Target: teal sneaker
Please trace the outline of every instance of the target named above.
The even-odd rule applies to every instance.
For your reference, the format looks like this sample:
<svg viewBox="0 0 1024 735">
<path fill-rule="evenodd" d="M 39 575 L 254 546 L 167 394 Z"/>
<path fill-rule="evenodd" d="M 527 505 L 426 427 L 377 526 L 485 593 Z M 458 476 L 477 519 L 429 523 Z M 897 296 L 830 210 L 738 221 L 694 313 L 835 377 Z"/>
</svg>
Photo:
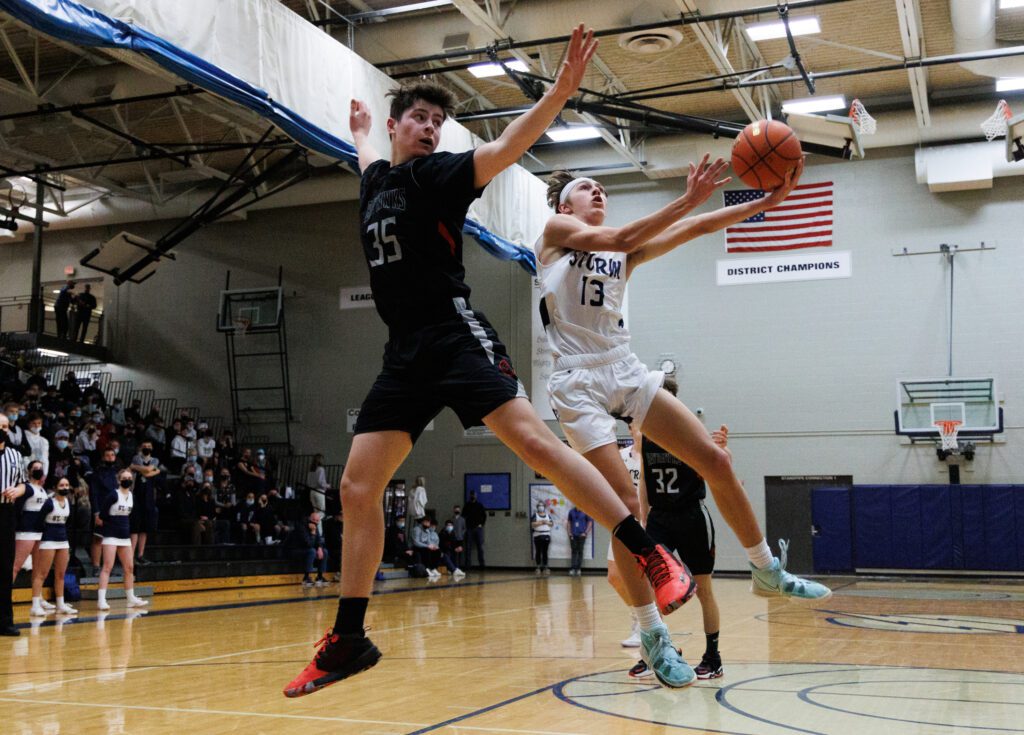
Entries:
<svg viewBox="0 0 1024 735">
<path fill-rule="evenodd" d="M 751 591 L 754 595 L 769 597 L 780 596 L 799 602 L 817 602 L 826 600 L 831 597 L 832 591 L 827 587 L 817 582 L 801 578 L 786 571 L 788 541 L 779 539 L 780 558 L 774 558 L 771 566 L 765 569 L 757 569 L 750 563 L 752 578 Z"/>
<path fill-rule="evenodd" d="M 692 684 L 696 679 L 696 675 L 693 669 L 685 662 L 680 653 L 672 644 L 671 635 L 666 626 L 660 625 L 648 631 L 641 631 L 641 654 L 643 662 L 652 670 L 660 683 L 664 686 L 674 688 L 681 688 Z"/>
</svg>

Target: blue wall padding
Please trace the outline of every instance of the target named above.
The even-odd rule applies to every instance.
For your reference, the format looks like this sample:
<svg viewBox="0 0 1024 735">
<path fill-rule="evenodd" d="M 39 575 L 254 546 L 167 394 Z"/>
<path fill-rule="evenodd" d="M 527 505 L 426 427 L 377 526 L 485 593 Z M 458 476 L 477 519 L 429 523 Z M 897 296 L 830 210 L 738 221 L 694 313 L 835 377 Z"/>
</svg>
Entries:
<svg viewBox="0 0 1024 735">
<path fill-rule="evenodd" d="M 811 495 L 812 509 L 812 522 L 817 530 L 813 540 L 813 552 L 814 568 L 816 573 L 828 573 L 851 572 L 855 567 L 853 561 L 853 542 L 852 501 L 850 487 L 824 487 L 812 489 Z"/>
<path fill-rule="evenodd" d="M 922 567 L 922 525 L 921 510 L 919 498 L 921 493 L 919 486 L 896 486 L 889 489 L 892 520 L 892 539 L 891 544 L 892 556 L 890 565 L 896 568 L 917 569 Z"/>
<path fill-rule="evenodd" d="M 1015 487 L 1006 485 L 979 486 L 983 499 L 985 522 L 985 535 L 984 544 L 987 556 L 985 569 L 1008 571 L 1016 569 L 1017 545 L 1016 519 L 1013 512 Z"/>
<path fill-rule="evenodd" d="M 893 556 L 892 549 L 892 520 L 891 499 L 889 486 L 854 485 L 853 489 L 854 507 L 854 558 L 856 567 L 884 568 L 891 565 Z"/>
<path fill-rule="evenodd" d="M 971 570 L 987 569 L 988 555 L 985 541 L 986 533 L 986 516 L 982 492 L 977 485 L 962 485 L 961 490 L 961 503 L 962 521 L 961 530 L 964 553 L 964 569 Z"/>
<path fill-rule="evenodd" d="M 916 486 L 921 520 L 921 569 L 949 569 L 962 568 L 962 548 L 960 552 L 960 567 L 956 562 L 955 545 L 951 542 L 958 534 L 954 534 L 952 505 L 959 502 L 959 493 L 951 492 L 955 486 Z"/>
</svg>

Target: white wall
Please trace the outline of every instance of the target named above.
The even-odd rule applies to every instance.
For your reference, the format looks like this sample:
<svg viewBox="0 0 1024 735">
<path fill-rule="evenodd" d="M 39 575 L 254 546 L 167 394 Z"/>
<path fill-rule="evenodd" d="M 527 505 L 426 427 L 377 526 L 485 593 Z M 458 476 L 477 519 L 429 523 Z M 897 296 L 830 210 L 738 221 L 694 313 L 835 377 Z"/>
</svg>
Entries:
<svg viewBox="0 0 1024 735">
<path fill-rule="evenodd" d="M 904 446 L 892 433 L 896 383 L 901 378 L 945 375 L 947 270 L 940 256 L 893 258 L 892 248 L 931 249 L 944 242 L 970 246 L 981 240 L 996 243 L 996 251 L 957 255 L 955 372 L 960 375 L 993 375 L 999 379 L 1008 425 L 1004 443 L 981 446 L 971 467 L 964 466 L 964 482 L 1023 481 L 1024 365 L 1022 207 L 1024 179 L 998 179 L 993 190 L 935 195 L 915 182 L 912 153 L 872 151 L 867 162 L 812 161 L 806 181 L 833 179 L 836 184 L 836 248 L 853 251 L 853 275 L 851 279 L 727 287 L 715 286 L 714 261 L 724 256 L 723 235 L 711 235 L 638 270 L 630 287 L 630 316 L 636 354 L 652 365 L 661 353 L 673 353 L 680 367 L 681 397 L 692 407 L 704 407 L 706 426 L 730 425 L 737 470 L 763 520 L 764 475 L 852 474 L 857 482 L 946 482 L 932 448 Z M 369 283 L 355 234 L 355 202 L 251 213 L 246 221 L 206 227 L 177 249 L 178 261 L 162 264 L 156 276 L 143 284 L 108 288 L 114 357 L 163 395 L 172 395 L 211 414 L 228 414 L 224 340 L 214 329 L 217 299 L 229 267 L 234 287 L 274 284 L 279 263 L 285 267 L 287 317 L 295 411 L 302 419 L 293 429 L 293 441 L 301 451 L 323 451 L 331 462 L 344 462 L 351 436 L 345 431 L 345 410 L 358 406 L 378 371 L 386 332 L 373 310 L 338 311 L 338 288 Z M 426 474 L 432 506 L 444 514 L 461 498 L 464 472 L 512 472 L 513 515 L 497 514 L 488 524 L 491 563 L 528 565 L 527 522 L 513 514 L 528 510 L 528 486 L 534 475 L 493 439 L 465 439 L 455 415 L 445 411 L 423 437 L 400 472 L 403 477 Z M 530 385 L 530 280 L 517 266 L 498 262 L 467 242 L 466 261 L 475 306 L 485 312 L 508 345 L 524 384 Z M 608 179 L 611 224 L 650 212 L 681 191 L 681 180 Z M 47 234 L 42 278 L 59 278 L 63 269 L 120 228 Z M 26 293 L 31 270 L 31 244 L 0 245 L 0 288 L 5 294 Z M 742 550 L 720 522 L 719 568 L 744 568 Z M 126 228 L 153 240 L 171 226 L 169 222 Z M 602 566 L 607 533 L 598 535 L 596 566 Z"/>
</svg>

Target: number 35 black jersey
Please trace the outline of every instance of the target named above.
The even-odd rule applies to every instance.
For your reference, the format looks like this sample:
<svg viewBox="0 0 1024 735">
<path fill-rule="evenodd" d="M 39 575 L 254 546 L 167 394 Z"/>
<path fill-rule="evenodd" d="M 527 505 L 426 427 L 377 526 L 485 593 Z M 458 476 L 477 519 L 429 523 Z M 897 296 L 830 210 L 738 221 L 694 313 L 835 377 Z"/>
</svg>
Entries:
<svg viewBox="0 0 1024 735">
<path fill-rule="evenodd" d="M 642 444 L 643 472 L 650 507 L 668 511 L 682 509 L 706 498 L 705 481 L 697 472 L 650 440 L 645 437 Z"/>
<path fill-rule="evenodd" d="M 361 240 L 370 273 L 370 280 L 376 309 L 389 328 L 392 336 L 407 334 L 456 316 L 458 312 L 453 300 L 459 298 L 468 303 L 470 289 L 464 282 L 465 272 L 462 262 L 462 229 L 469 206 L 483 191 L 474 187 L 473 151 L 456 154 L 444 152 L 416 158 L 392 167 L 387 160 L 379 160 L 367 167 L 362 176 L 360 199 Z"/>
</svg>

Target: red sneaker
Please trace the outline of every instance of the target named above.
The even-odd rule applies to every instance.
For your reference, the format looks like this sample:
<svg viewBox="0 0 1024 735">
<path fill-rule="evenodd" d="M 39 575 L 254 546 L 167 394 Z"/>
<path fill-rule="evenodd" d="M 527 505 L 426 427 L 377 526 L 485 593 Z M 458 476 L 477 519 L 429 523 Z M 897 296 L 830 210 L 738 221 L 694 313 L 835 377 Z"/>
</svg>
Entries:
<svg viewBox="0 0 1024 735">
<path fill-rule="evenodd" d="M 659 544 L 645 555 L 633 555 L 653 587 L 658 608 L 662 615 L 667 615 L 685 604 L 696 593 L 696 584 L 687 567 L 663 546 Z"/>
<path fill-rule="evenodd" d="M 374 666 L 381 659 L 381 653 L 364 634 L 333 634 L 333 630 L 329 629 L 316 645 L 319 649 L 313 659 L 294 680 L 285 687 L 284 692 L 285 696 L 292 698 L 310 694 L 338 681 L 359 673 Z"/>
</svg>

